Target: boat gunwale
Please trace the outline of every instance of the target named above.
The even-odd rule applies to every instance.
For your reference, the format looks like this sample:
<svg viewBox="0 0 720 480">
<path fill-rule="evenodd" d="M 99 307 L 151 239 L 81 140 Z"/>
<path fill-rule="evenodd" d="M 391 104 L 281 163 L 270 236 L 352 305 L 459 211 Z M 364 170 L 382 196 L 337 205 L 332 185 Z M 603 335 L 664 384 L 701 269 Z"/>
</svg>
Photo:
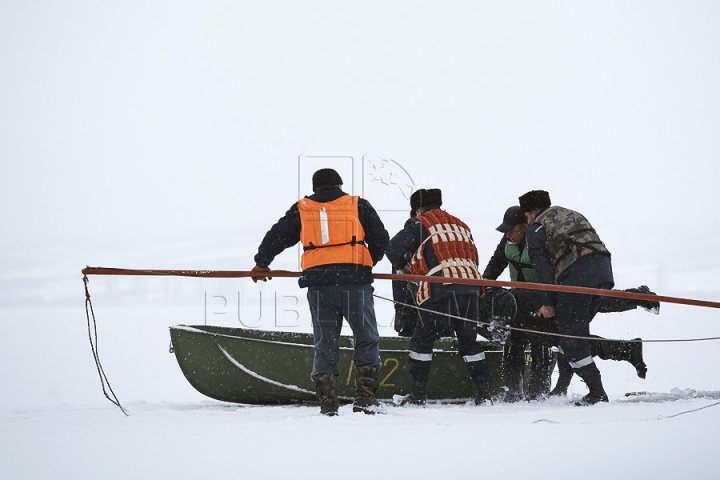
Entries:
<svg viewBox="0 0 720 480">
<path fill-rule="evenodd" d="M 314 348 L 314 344 L 287 342 L 289 341 L 263 339 L 210 331 L 200 329 L 194 326 L 183 325 L 169 326 L 168 328 L 194 333 L 239 340 L 243 340 L 294 347 Z M 313 333 L 303 332 L 294 332 L 259 330 L 253 330 L 237 327 L 222 327 L 207 325 L 207 327 L 222 328 L 230 328 L 243 331 L 250 331 L 270 334 L 291 335 L 298 334 L 312 337 Z M 502 349 L 496 345 L 489 342 L 482 342 L 486 352 L 502 352 Z M 409 343 L 409 338 L 405 337 L 381 337 L 381 341 L 384 341 Z M 379 352 L 394 352 L 407 353 L 410 348 L 398 349 L 380 348 Z M 432 353 L 446 353 L 453 354 L 458 353 L 458 349 L 438 349 L 434 348 Z M 350 351 L 354 351 L 354 347 L 339 346 L 340 350 Z M 457 341 L 452 337 L 444 337 L 446 342 Z"/>
</svg>

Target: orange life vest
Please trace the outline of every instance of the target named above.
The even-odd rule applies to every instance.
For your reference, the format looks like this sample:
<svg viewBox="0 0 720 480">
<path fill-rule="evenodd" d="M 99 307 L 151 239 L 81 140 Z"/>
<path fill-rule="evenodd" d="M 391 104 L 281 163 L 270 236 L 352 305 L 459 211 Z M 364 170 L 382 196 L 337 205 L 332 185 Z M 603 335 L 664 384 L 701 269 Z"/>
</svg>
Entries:
<svg viewBox="0 0 720 480">
<path fill-rule="evenodd" d="M 428 236 L 418 249 L 410 262 L 411 274 L 428 276 L 437 275 L 444 277 L 482 279 L 477 267 L 478 259 L 477 249 L 471 237 L 470 229 L 464 222 L 442 210 L 436 209 L 424 213 L 414 218 L 420 221 L 428 232 Z M 416 300 L 419 305 L 429 299 L 431 294 L 429 282 L 420 282 Z M 429 265 L 424 254 L 424 250 L 428 241 L 438 261 L 438 265 Z"/>
<path fill-rule="evenodd" d="M 365 232 L 358 215 L 358 196 L 343 195 L 335 200 L 323 203 L 314 201 L 306 197 L 297 202 L 301 223 L 300 240 L 303 246 L 303 252 L 300 265 L 303 270 L 313 267 L 330 264 L 354 264 L 372 267 L 373 263 L 370 253 L 364 242 Z"/>
</svg>

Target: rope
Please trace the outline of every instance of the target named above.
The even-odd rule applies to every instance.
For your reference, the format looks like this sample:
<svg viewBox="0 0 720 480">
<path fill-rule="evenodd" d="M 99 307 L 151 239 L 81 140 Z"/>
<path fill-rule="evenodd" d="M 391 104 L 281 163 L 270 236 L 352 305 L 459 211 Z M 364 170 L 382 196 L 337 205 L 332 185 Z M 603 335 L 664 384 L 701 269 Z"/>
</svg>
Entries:
<svg viewBox="0 0 720 480">
<path fill-rule="evenodd" d="M 414 305 L 408 304 L 390 299 L 379 295 L 373 294 L 374 297 L 407 307 L 416 309 L 422 311 L 443 315 L 455 319 L 480 325 L 484 325 L 514 331 L 550 336 L 576 339 L 593 340 L 598 340 L 597 337 L 576 336 L 521 328 L 481 321 L 458 316 L 447 313 L 439 312 Z M 662 343 L 685 342 L 691 342 L 713 340 L 720 340 L 720 337 L 704 337 L 706 338 L 682 339 L 654 339 L 648 340 L 638 339 L 628 340 L 603 338 L 603 341 L 645 343 Z"/>
<path fill-rule="evenodd" d="M 694 409 L 689 410 L 681 412 L 672 415 L 662 416 L 657 418 L 651 419 L 647 419 L 650 420 L 661 420 L 668 419 L 680 416 L 685 414 L 694 413 L 699 411 L 705 409 L 713 407 L 720 405 L 720 402 L 715 402 L 715 403 Z"/>
<path fill-rule="evenodd" d="M 85 304 L 88 332 L 91 348 L 105 397 L 119 408 L 123 412 L 125 416 L 130 416 L 122 406 L 112 389 L 99 359 L 97 329 L 96 321 L 88 287 L 89 280 L 84 274 L 83 279 L 86 297 Z M 90 318 L 92 315 L 92 323 Z"/>
</svg>

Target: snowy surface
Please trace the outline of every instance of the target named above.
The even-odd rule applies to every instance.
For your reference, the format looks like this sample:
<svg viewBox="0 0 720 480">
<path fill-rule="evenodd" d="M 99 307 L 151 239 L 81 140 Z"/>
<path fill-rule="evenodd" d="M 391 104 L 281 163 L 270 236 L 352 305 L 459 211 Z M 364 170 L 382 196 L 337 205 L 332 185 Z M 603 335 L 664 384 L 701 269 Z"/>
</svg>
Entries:
<svg viewBox="0 0 720 480">
<path fill-rule="evenodd" d="M 540 403 L 498 404 L 488 407 L 433 405 L 423 408 L 390 407 L 386 415 L 373 417 L 352 413 L 351 406 L 342 406 L 338 418 L 321 418 L 316 407 L 231 405 L 209 399 L 191 389 L 170 352 L 167 325 L 202 323 L 202 316 L 187 308 L 104 307 L 96 300 L 101 360 L 115 392 L 130 415 L 126 417 L 103 397 L 89 347 L 83 308 L 61 308 L 49 310 L 4 309 L 0 356 L 3 389 L 0 393 L 0 460 L 4 478 L 193 478 L 210 475 L 241 475 L 245 478 L 316 478 L 319 465 L 347 478 L 366 478 L 363 462 L 371 462 L 375 478 L 433 477 L 437 475 L 507 475 L 510 467 L 540 478 L 556 478 L 559 472 L 582 472 L 584 478 L 715 478 L 720 468 L 714 440 L 720 416 L 720 390 L 716 373 L 703 359 L 713 359 L 717 348 L 713 342 L 645 345 L 648 379 L 637 379 L 630 364 L 599 361 L 611 402 L 587 408 L 575 407 L 567 400 L 553 399 Z M 664 305 L 660 317 L 637 311 L 607 317 L 606 324 L 639 324 L 647 338 L 673 334 L 672 324 L 682 319 L 682 308 Z M 717 315 L 705 313 L 694 318 L 706 332 L 717 332 Z M 571 386 L 570 401 L 586 392 L 576 378 Z M 626 392 L 650 391 L 647 395 L 624 397 Z"/>
<path fill-rule="evenodd" d="M 717 341 L 644 344 L 649 378 L 641 381 L 629 364 L 598 361 L 611 403 L 582 409 L 560 400 L 529 404 L 392 408 L 385 416 L 367 417 L 341 407 L 339 418 L 321 418 L 313 407 L 253 407 L 223 404 L 203 397 L 187 383 L 169 349 L 169 325 L 204 323 L 309 332 L 308 303 L 294 281 L 279 279 L 257 286 L 246 280 L 128 277 L 91 277 L 90 288 L 97 317 L 100 359 L 128 418 L 103 397 L 89 345 L 80 270 L 85 267 L 247 270 L 263 234 L 309 187 L 313 169 L 330 166 L 340 170 L 346 191 L 368 197 L 393 235 L 407 218 L 409 188 L 442 188 L 445 207 L 471 226 L 481 257 L 488 259 L 497 245 L 502 214 L 524 191 L 548 189 L 554 202 L 587 215 L 610 250 L 618 289 L 646 284 L 659 294 L 720 301 L 720 261 L 713 244 L 720 235 L 720 95 L 720 3 L 712 1 L 596 2 L 406 2 L 373 4 L 156 1 L 0 1 L 0 439 L 0 479 L 74 478 L 448 478 L 719 478 L 720 460 L 715 447 L 720 416 Z M 591 331 L 610 338 L 685 339 L 720 336 L 719 311 L 664 303 L 658 317 L 639 311 L 597 316 Z M 392 306 L 378 298 L 376 308 L 382 334 L 392 334 Z M 291 248 L 276 259 L 272 268 L 297 270 L 299 252 Z M 375 282 L 376 294 L 391 297 L 389 282 Z M 577 378 L 571 386 L 570 401 L 586 392 Z M 387 274 L 391 267 L 383 260 L 375 270 Z M 627 392 L 652 392 L 628 398 Z"/>
</svg>

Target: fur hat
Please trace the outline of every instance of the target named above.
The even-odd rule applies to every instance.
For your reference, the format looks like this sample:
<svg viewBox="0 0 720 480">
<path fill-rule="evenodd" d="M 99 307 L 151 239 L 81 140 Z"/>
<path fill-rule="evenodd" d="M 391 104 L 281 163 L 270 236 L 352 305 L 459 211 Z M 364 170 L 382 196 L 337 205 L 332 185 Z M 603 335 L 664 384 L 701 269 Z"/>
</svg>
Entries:
<svg viewBox="0 0 720 480">
<path fill-rule="evenodd" d="M 545 210 L 551 206 L 551 201 L 548 192 L 543 190 L 533 190 L 519 197 L 520 207 L 524 213 L 535 210 Z"/>
<path fill-rule="evenodd" d="M 419 189 L 412 193 L 410 199 L 411 211 L 410 215 L 415 217 L 417 208 L 432 206 L 439 207 L 442 205 L 442 195 L 440 189 Z"/>
<path fill-rule="evenodd" d="M 503 223 L 496 228 L 496 230 L 502 233 L 506 233 L 513 229 L 517 225 L 521 224 L 525 224 L 527 221 L 523 211 L 519 206 L 512 206 L 506 210 L 505 215 L 504 213 Z"/>
<path fill-rule="evenodd" d="M 315 192 L 318 187 L 326 185 L 342 185 L 343 182 L 339 174 L 333 169 L 328 168 L 324 168 L 316 171 L 313 175 L 312 180 L 313 191 Z"/>
</svg>

